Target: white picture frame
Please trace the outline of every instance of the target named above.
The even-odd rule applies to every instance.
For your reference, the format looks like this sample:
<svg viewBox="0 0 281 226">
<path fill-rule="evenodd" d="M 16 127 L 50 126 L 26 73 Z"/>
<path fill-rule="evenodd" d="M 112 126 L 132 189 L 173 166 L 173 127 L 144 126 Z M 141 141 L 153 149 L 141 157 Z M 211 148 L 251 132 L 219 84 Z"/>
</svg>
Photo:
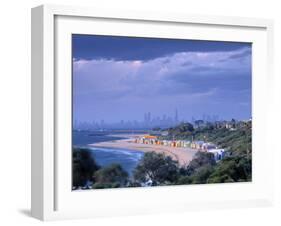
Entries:
<svg viewBox="0 0 281 226">
<path fill-rule="evenodd" d="M 272 107 L 271 103 L 273 82 L 272 64 L 273 60 L 273 24 L 271 20 L 247 18 L 189 15 L 164 13 L 121 11 L 115 11 L 65 6 L 43 5 L 32 9 L 32 187 L 31 213 L 33 217 L 43 220 L 49 220 L 152 213 L 182 211 L 199 209 L 260 206 L 271 205 L 273 201 L 273 179 L 267 176 L 273 169 L 273 151 L 267 148 L 267 118 Z M 108 34 L 149 37 L 171 37 L 210 40 L 239 41 L 253 42 L 253 139 L 253 172 L 253 182 L 238 184 L 189 185 L 148 188 L 111 189 L 91 191 L 73 192 L 70 185 L 71 175 L 71 152 L 69 148 L 71 144 L 71 111 L 71 78 L 67 75 L 71 74 L 71 54 L 69 33 Z M 180 33 L 179 28 L 183 30 L 188 28 L 190 34 Z M 266 151 L 266 155 L 262 155 L 262 151 Z"/>
</svg>

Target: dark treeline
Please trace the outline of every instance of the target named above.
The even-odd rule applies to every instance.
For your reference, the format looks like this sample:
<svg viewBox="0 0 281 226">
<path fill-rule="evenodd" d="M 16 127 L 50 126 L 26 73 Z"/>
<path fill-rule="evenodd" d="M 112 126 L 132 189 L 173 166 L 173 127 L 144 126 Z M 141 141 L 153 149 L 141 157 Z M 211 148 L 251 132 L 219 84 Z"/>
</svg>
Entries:
<svg viewBox="0 0 281 226">
<path fill-rule="evenodd" d="M 130 178 L 128 174 L 119 164 L 112 164 L 105 167 L 101 167 L 97 165 L 90 150 L 83 148 L 75 148 L 73 151 L 73 189 L 84 188 L 90 188 L 87 186 L 90 182 L 92 189 L 127 187 L 136 187 L 149 186 L 164 185 L 175 184 L 178 179 L 180 172 L 180 168 L 177 161 L 172 160 L 172 158 L 168 157 L 163 154 L 159 154 L 154 152 L 147 152 L 140 161 Z"/>
</svg>

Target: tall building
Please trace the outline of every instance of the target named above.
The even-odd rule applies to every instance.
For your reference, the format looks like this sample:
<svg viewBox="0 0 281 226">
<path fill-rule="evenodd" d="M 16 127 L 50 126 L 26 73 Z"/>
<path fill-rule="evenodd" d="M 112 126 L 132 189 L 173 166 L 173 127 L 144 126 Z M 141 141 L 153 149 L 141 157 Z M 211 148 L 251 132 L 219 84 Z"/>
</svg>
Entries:
<svg viewBox="0 0 281 226">
<path fill-rule="evenodd" d="M 148 118 L 147 113 L 144 113 L 144 124 L 147 124 Z"/>
<path fill-rule="evenodd" d="M 151 120 L 151 113 L 149 111 L 147 114 L 147 121 L 150 122 Z"/>
<path fill-rule="evenodd" d="M 175 122 L 176 124 L 179 120 L 178 119 L 178 110 L 176 108 L 175 113 Z"/>
</svg>

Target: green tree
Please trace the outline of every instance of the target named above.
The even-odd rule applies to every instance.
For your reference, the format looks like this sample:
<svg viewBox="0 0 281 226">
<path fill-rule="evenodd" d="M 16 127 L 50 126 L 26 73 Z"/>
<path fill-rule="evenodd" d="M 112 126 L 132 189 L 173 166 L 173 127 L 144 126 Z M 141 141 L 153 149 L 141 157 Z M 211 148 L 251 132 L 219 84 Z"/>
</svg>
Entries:
<svg viewBox="0 0 281 226">
<path fill-rule="evenodd" d="M 128 175 L 126 171 L 118 164 L 112 164 L 108 166 L 103 168 L 102 168 L 94 173 L 94 177 L 95 183 L 93 187 L 97 189 L 98 188 L 110 188 L 123 187 L 127 184 L 128 180 Z"/>
<path fill-rule="evenodd" d="M 184 176 L 181 176 L 178 181 L 177 184 L 182 184 L 180 185 L 187 184 L 203 184 L 207 183 L 207 181 L 209 177 L 212 173 L 214 169 L 215 168 L 211 165 L 205 165 L 200 167 L 193 172 L 193 174 Z"/>
<path fill-rule="evenodd" d="M 212 153 L 204 152 L 197 152 L 192 160 L 186 168 L 181 168 L 180 171 L 180 176 L 178 182 L 177 180 L 177 184 L 202 184 L 207 183 L 209 176 L 213 173 L 216 163 L 214 159 L 214 155 Z"/>
<path fill-rule="evenodd" d="M 73 187 L 76 188 L 85 186 L 88 181 L 92 181 L 92 176 L 94 172 L 100 168 L 92 155 L 90 150 L 82 148 L 75 148 L 73 149 L 72 166 L 72 175 L 73 179 L 72 184 L 73 182 Z"/>
<path fill-rule="evenodd" d="M 161 128 L 159 127 L 155 127 L 151 129 L 153 130 L 151 131 L 161 131 Z"/>
<path fill-rule="evenodd" d="M 212 166 L 216 165 L 216 160 L 215 162 L 214 155 L 211 153 L 207 152 L 203 152 L 199 151 L 200 152 L 197 152 L 192 160 L 186 168 L 185 174 L 190 175 L 194 173 L 199 169 L 204 166 Z"/>
<path fill-rule="evenodd" d="M 182 123 L 172 128 L 169 128 L 168 131 L 168 136 L 165 136 L 165 139 L 180 139 L 184 139 L 190 136 L 192 136 L 192 133 L 194 130 L 193 124 L 185 122 L 187 123 Z"/>
<path fill-rule="evenodd" d="M 187 123 L 182 123 L 175 127 L 169 129 L 169 133 L 179 134 L 181 133 L 190 132 L 194 131 L 194 128 L 192 124 L 190 123 L 185 122 Z"/>
<path fill-rule="evenodd" d="M 194 122 L 197 127 L 199 127 L 205 122 L 202 120 L 195 120 L 195 122 Z"/>
<path fill-rule="evenodd" d="M 175 183 L 178 177 L 179 168 L 178 167 L 178 162 L 173 160 L 172 158 L 163 154 L 152 152 L 146 152 L 143 157 L 137 166 L 134 172 L 134 178 L 136 182 L 143 183 L 151 182 L 153 186 L 167 184 L 171 184 Z"/>
<path fill-rule="evenodd" d="M 212 173 L 214 171 L 214 167 L 210 165 L 205 165 L 207 166 L 203 166 L 196 170 L 196 172 L 191 176 L 191 180 L 193 184 L 203 184 L 207 183 L 207 181 L 209 177 Z"/>
<path fill-rule="evenodd" d="M 189 176 L 180 176 L 177 182 L 178 185 L 183 185 L 192 184 L 192 178 Z"/>
<path fill-rule="evenodd" d="M 210 176 L 208 180 L 208 183 L 216 183 L 231 182 L 235 182 L 250 181 L 251 179 L 252 164 L 251 159 L 246 156 L 231 156 L 222 160 L 218 163 L 217 167 L 215 167 L 214 171 Z"/>
</svg>

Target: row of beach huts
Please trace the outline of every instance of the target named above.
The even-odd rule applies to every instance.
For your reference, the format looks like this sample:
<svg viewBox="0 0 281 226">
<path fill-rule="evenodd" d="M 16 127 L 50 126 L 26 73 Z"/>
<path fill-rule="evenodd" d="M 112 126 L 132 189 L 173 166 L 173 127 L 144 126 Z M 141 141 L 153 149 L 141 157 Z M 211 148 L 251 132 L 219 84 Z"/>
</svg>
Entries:
<svg viewBox="0 0 281 226">
<path fill-rule="evenodd" d="M 179 140 L 159 140 L 157 136 L 149 135 L 144 135 L 146 136 L 139 137 L 135 139 L 135 143 L 145 144 L 154 145 L 160 145 L 174 147 L 195 149 L 199 151 L 203 151 L 213 153 L 214 155 L 215 160 L 218 161 L 222 159 L 224 157 L 225 153 L 225 149 L 218 148 L 215 144 L 209 142 L 199 141 Z"/>
</svg>

